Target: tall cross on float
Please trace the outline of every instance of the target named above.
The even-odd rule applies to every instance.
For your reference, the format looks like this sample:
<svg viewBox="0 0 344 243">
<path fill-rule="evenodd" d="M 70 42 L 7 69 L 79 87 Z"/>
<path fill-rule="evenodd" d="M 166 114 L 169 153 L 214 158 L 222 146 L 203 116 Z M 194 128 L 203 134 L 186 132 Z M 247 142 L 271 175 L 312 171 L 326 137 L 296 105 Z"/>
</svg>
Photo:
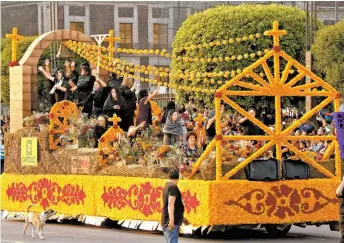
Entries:
<svg viewBox="0 0 344 243">
<path fill-rule="evenodd" d="M 274 21 L 273 24 L 273 29 L 268 31 L 266 31 L 265 30 L 264 35 L 271 36 L 273 36 L 273 43 L 274 47 L 277 46 L 279 46 L 279 37 L 287 34 L 287 32 L 286 30 L 282 30 L 278 29 L 279 27 L 278 21 Z"/>
<path fill-rule="evenodd" d="M 109 49 L 108 47 L 109 55 L 109 63 L 111 63 L 112 65 L 113 55 L 115 51 L 114 48 L 114 43 L 117 43 L 115 42 L 120 41 L 120 38 L 118 37 L 114 37 L 114 30 L 110 30 L 109 33 L 109 37 L 105 38 L 104 42 L 109 42 Z"/>
<path fill-rule="evenodd" d="M 18 65 L 18 64 L 16 60 L 17 50 L 17 41 L 23 39 L 24 37 L 25 36 L 18 35 L 18 32 L 16 27 L 12 29 L 12 34 L 6 34 L 6 38 L 11 39 L 12 39 L 12 60 L 10 64 L 10 66 L 14 66 Z"/>
<path fill-rule="evenodd" d="M 280 36 L 286 35 L 288 31 L 284 30 L 280 30 L 279 27 L 278 21 L 274 21 L 273 24 L 273 29 L 268 31 L 266 31 L 265 30 L 264 35 L 273 37 L 273 42 L 274 58 L 274 85 L 278 86 L 282 86 L 283 85 L 283 81 L 281 81 L 280 74 L 280 62 L 279 58 L 280 58 L 279 52 L 281 51 L 281 48 L 279 44 L 280 40 Z"/>
<path fill-rule="evenodd" d="M 101 45 L 105 38 L 109 36 L 109 34 L 100 34 L 96 35 L 91 35 L 91 37 L 93 37 L 96 41 L 98 45 L 98 53 L 97 70 L 97 75 L 99 75 L 100 61 L 101 49 Z"/>
</svg>

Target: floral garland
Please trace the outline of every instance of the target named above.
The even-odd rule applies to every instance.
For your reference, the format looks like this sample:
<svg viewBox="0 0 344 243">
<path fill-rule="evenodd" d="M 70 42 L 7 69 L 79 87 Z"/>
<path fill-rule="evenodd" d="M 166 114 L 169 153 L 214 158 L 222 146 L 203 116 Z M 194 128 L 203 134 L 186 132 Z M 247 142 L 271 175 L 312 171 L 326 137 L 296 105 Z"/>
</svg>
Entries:
<svg viewBox="0 0 344 243">
<path fill-rule="evenodd" d="M 156 55 L 168 58 L 177 59 L 181 57 L 176 57 L 176 55 L 169 54 L 167 50 L 163 49 L 164 50 L 143 49 L 145 50 L 131 49 L 119 48 L 109 47 L 93 45 L 69 40 L 64 44 L 67 46 L 74 49 L 81 48 L 85 49 L 88 51 L 92 50 L 94 51 L 98 51 L 116 53 L 114 52 L 121 53 L 129 54 L 148 55 Z M 228 40 L 218 41 L 202 44 L 196 45 L 192 45 L 189 47 L 181 47 L 177 50 L 181 51 L 185 50 L 187 51 L 199 49 L 203 49 L 203 48 L 207 49 L 214 46 L 221 46 L 231 44 L 235 42 L 241 43 L 239 42 L 257 39 L 262 36 L 258 33 L 254 35 L 245 36 L 236 38 L 232 38 Z M 249 55 L 248 53 L 243 56 Z M 211 61 L 218 62 L 213 60 Z M 250 56 L 252 57 L 252 53 Z"/>
<path fill-rule="evenodd" d="M 153 83 L 161 85 L 163 85 L 170 88 L 187 92 L 193 92 L 206 93 L 211 94 L 215 92 L 215 89 L 208 89 L 204 87 L 193 87 L 180 85 L 174 84 L 170 84 L 166 82 L 164 83 L 159 81 L 155 79 L 144 78 L 139 76 L 126 73 L 127 72 L 116 71 L 110 68 L 111 69 L 108 68 L 109 71 L 114 72 L 119 75 L 122 76 L 132 78 L 139 80 L 143 82 Z M 81 54 L 80 56 L 92 63 L 96 64 L 98 63 Z M 106 69 L 105 65 L 101 65 L 100 67 L 104 69 Z"/>
<path fill-rule="evenodd" d="M 230 71 L 222 72 L 205 72 L 189 73 L 181 74 L 181 70 L 177 70 L 177 74 L 171 73 L 169 75 L 169 68 L 157 68 L 153 66 L 148 65 L 147 67 L 143 65 L 140 66 L 132 63 L 127 64 L 125 60 L 123 62 L 119 59 L 112 60 L 107 56 L 100 54 L 102 68 L 106 70 L 111 71 L 111 67 L 115 67 L 119 70 L 131 72 L 139 72 L 146 75 L 151 74 L 162 77 L 171 77 L 178 78 L 189 81 L 194 81 L 192 80 L 201 81 L 202 76 L 204 78 L 204 82 L 214 84 L 216 78 L 228 78 L 229 76 L 233 77 L 243 71 L 239 69 Z M 222 58 L 223 57 L 211 59 L 197 59 L 189 61 L 199 62 L 218 62 L 240 60 L 244 58 L 246 59 L 250 57 L 254 58 L 257 56 L 262 56 L 264 52 L 258 51 L 256 55 L 255 53 L 241 55 Z M 89 60 L 94 62 L 98 62 L 98 53 L 94 51 L 90 50 L 77 49 L 77 54 L 81 54 L 83 57 L 89 58 Z M 264 73 L 258 74 L 262 77 L 264 77 Z M 294 72 L 294 70 L 290 70 L 290 74 Z M 264 50 L 265 54 L 269 50 Z M 222 84 L 221 80 L 217 83 Z M 71 49 L 73 47 L 66 46 Z M 212 78 L 209 81 L 208 78 Z M 121 62 L 123 63 L 121 66 Z"/>
<path fill-rule="evenodd" d="M 66 128 L 67 130 L 70 126 L 71 122 L 72 119 L 76 119 L 79 115 L 79 111 L 75 103 L 66 100 L 64 101 L 58 102 L 54 104 L 54 105 L 51 109 L 49 115 L 49 122 L 50 120 L 49 129 L 49 143 L 50 149 L 54 150 L 58 147 L 62 146 L 61 142 L 60 135 L 64 133 Z M 72 143 L 75 142 L 75 138 L 72 138 L 71 141 Z"/>
</svg>

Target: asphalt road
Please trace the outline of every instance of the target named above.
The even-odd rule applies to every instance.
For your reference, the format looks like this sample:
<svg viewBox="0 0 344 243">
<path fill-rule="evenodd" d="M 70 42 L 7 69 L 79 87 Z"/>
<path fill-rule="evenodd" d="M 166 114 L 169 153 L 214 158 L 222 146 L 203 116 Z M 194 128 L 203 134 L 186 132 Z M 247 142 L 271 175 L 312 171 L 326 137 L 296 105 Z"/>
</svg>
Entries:
<svg viewBox="0 0 344 243">
<path fill-rule="evenodd" d="M 107 242 L 124 243 L 152 243 L 159 242 L 163 243 L 164 239 L 161 233 L 156 233 L 134 230 L 108 228 L 104 228 L 82 225 L 75 225 L 56 223 L 48 223 L 44 228 L 45 241 L 53 243 L 68 243 L 72 242 L 95 243 Z M 328 226 L 314 227 L 316 226 L 309 226 L 306 228 L 293 227 L 287 236 L 282 238 L 270 238 L 265 231 L 259 230 L 242 230 L 238 229 L 223 233 L 218 233 L 206 238 L 193 238 L 189 236 L 184 237 L 180 237 L 179 243 L 191 243 L 202 242 L 206 243 L 231 242 L 248 242 L 252 243 L 265 242 L 273 242 L 284 243 L 291 242 L 314 243 L 318 242 L 335 243 L 339 242 L 340 233 L 330 231 Z M 22 237 L 22 233 L 24 221 L 1 220 L 1 242 L 7 243 L 19 243 L 42 242 L 39 238 L 31 239 L 31 226 L 29 226 L 26 232 L 26 236 Z"/>
</svg>

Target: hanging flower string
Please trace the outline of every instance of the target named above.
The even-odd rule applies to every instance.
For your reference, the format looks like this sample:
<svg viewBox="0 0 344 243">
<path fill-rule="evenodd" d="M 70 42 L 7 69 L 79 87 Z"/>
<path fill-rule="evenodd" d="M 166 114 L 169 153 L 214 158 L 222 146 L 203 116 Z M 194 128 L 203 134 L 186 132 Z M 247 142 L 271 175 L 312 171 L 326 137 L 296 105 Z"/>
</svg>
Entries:
<svg viewBox="0 0 344 243">
<path fill-rule="evenodd" d="M 123 53 L 127 54 L 150 55 L 156 55 L 168 58 L 174 59 L 179 58 L 174 55 L 169 54 L 166 49 L 161 50 L 157 49 L 156 50 L 152 49 L 145 49 L 141 50 L 135 49 L 117 48 L 111 47 L 99 47 L 96 45 L 92 45 L 74 41 L 68 40 L 65 45 L 69 45 L 73 48 L 83 46 L 84 48 L 96 50 L 100 49 L 102 52 Z M 246 41 L 252 41 L 261 37 L 261 33 L 255 33 L 257 34 L 252 34 L 248 36 L 239 37 L 221 41 L 219 40 L 208 43 L 195 45 L 191 45 L 186 47 L 180 47 L 176 49 L 179 51 L 184 51 L 182 50 L 191 51 L 201 49 L 207 49 L 211 48 L 215 46 L 225 46 L 230 44 L 239 43 Z"/>
</svg>

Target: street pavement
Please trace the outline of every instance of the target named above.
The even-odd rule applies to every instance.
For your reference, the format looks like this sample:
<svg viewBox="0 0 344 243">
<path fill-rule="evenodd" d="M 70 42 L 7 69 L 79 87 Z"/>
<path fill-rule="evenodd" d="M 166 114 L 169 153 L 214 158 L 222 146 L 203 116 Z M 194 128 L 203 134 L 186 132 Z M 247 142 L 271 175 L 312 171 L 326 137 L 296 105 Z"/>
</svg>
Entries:
<svg viewBox="0 0 344 243">
<path fill-rule="evenodd" d="M 163 243 L 164 239 L 162 233 L 155 233 L 144 231 L 123 229 L 103 228 L 93 226 L 79 225 L 74 225 L 62 223 L 48 223 L 44 228 L 45 241 L 53 243 L 69 243 L 73 242 L 92 243 L 110 242 L 119 243 L 152 243 L 159 242 Z M 282 238 L 270 238 L 264 230 L 244 230 L 238 229 L 223 233 L 217 233 L 205 238 L 193 238 L 189 236 L 180 237 L 179 243 L 192 243 L 201 242 L 208 243 L 231 242 L 248 242 L 252 243 L 267 242 L 272 242 L 285 243 L 289 242 L 314 243 L 320 242 L 335 243 L 339 243 L 340 233 L 330 231 L 329 226 L 314 227 L 316 226 L 309 226 L 306 228 L 301 228 L 293 226 L 288 235 Z M 39 238 L 31 239 L 31 225 L 27 228 L 26 235 L 22 238 L 22 233 L 24 222 L 11 220 L 1 220 L 1 242 L 8 243 L 21 243 L 42 242 Z"/>
</svg>

